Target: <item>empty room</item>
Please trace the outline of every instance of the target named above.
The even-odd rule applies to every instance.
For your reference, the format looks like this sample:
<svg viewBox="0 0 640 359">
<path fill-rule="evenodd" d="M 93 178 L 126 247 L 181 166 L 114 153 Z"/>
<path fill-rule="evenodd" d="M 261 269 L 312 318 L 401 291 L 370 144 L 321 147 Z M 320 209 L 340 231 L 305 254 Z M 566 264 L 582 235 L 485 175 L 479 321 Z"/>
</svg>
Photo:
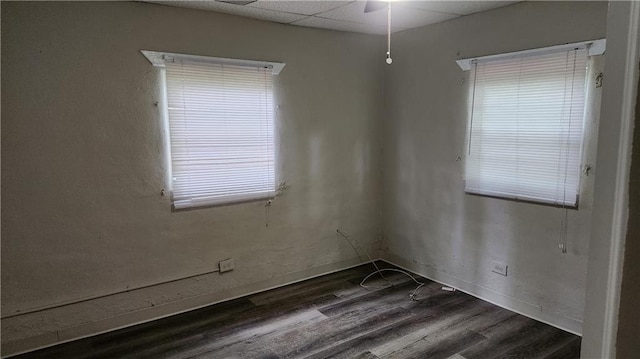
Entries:
<svg viewBox="0 0 640 359">
<path fill-rule="evenodd" d="M 355 1 L 197 1 L 1 1 L 1 357 L 24 358 L 640 358 L 640 310 L 640 174 L 639 125 L 640 1 Z"/>
</svg>

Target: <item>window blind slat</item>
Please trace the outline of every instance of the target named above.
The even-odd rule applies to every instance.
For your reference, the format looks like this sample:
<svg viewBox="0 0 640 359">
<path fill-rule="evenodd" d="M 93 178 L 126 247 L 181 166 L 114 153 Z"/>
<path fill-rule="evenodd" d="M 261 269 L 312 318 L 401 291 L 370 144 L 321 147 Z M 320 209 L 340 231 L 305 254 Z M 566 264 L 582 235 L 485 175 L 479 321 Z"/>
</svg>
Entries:
<svg viewBox="0 0 640 359">
<path fill-rule="evenodd" d="M 579 190 L 581 151 L 582 147 L 587 50 L 572 50 L 564 52 L 474 63 L 471 74 L 473 93 L 469 139 L 468 156 L 466 163 L 465 190 L 472 193 L 570 206 L 576 206 Z"/>
<path fill-rule="evenodd" d="M 175 208 L 209 205 L 269 197 L 274 195 L 275 190 L 273 128 L 273 110 L 272 75 L 270 69 L 219 64 L 209 64 L 185 61 L 165 63 L 170 137 L 171 141 L 172 183 L 173 200 Z"/>
</svg>

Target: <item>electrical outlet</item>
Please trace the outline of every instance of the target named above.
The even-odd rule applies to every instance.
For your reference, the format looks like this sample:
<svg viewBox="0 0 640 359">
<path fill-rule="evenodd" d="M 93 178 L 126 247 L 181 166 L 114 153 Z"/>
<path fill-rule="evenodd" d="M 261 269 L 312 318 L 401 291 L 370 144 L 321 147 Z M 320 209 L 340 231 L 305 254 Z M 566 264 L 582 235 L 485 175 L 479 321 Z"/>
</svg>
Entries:
<svg viewBox="0 0 640 359">
<path fill-rule="evenodd" d="M 508 265 L 507 264 L 495 261 L 492 261 L 491 264 L 492 266 L 491 271 L 498 274 L 505 276 L 507 276 Z"/>
<path fill-rule="evenodd" d="M 222 273 L 226 272 L 231 271 L 233 270 L 235 266 L 233 258 L 229 258 L 219 262 L 219 272 Z"/>
</svg>

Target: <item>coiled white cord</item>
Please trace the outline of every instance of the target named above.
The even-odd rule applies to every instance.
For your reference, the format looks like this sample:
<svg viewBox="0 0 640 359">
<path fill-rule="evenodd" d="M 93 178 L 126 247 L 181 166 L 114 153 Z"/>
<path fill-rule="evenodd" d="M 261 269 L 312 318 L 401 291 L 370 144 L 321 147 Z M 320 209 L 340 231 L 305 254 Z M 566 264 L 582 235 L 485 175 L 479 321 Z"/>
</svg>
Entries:
<svg viewBox="0 0 640 359">
<path fill-rule="evenodd" d="M 412 300 L 417 300 L 416 297 L 418 290 L 422 288 L 426 284 L 419 281 L 409 273 L 403 270 L 392 268 L 386 268 L 380 269 L 375 262 L 371 257 L 367 251 L 362 247 L 358 241 L 354 239 L 354 241 L 359 249 L 364 252 L 372 265 L 377 269 L 368 275 L 360 282 L 360 286 L 365 289 L 382 289 L 391 287 L 394 284 L 382 274 L 383 271 L 394 272 L 398 272 L 404 274 L 413 280 L 418 286 L 414 290 L 408 297 Z M 370 286 L 366 286 L 365 283 L 367 280 L 375 274 L 379 274 L 381 278 L 388 282 L 390 284 L 387 286 L 380 287 Z M 359 252 L 355 245 L 353 244 L 350 236 L 339 229 L 335 231 L 346 240 L 352 247 L 358 256 L 360 256 Z"/>
</svg>

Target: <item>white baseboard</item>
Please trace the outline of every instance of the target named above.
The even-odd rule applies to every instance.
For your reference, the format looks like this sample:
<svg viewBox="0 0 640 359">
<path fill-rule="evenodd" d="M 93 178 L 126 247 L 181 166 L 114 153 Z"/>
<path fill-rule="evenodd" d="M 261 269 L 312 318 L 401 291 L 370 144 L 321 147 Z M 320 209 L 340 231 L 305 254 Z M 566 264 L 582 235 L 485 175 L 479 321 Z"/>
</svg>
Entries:
<svg viewBox="0 0 640 359">
<path fill-rule="evenodd" d="M 307 269 L 262 281 L 258 283 L 253 283 L 218 292 L 208 293 L 165 304 L 127 313 L 106 319 L 64 328 L 54 332 L 49 332 L 34 336 L 14 340 L 2 343 L 1 348 L 3 358 L 12 356 L 108 332 L 160 319 L 222 302 L 273 289 L 328 274 L 351 268 L 366 263 L 357 258 L 350 259 Z"/>
<path fill-rule="evenodd" d="M 382 260 L 399 267 L 444 285 L 449 286 L 480 299 L 525 316 L 571 333 L 580 336 L 582 335 L 582 321 L 564 316 L 558 313 L 545 310 L 539 306 L 524 301 L 520 299 L 505 295 L 493 290 L 449 275 L 445 273 L 428 268 L 425 268 L 401 257 L 391 253 L 385 253 Z"/>
<path fill-rule="evenodd" d="M 124 314 L 107 319 L 61 329 L 57 331 L 2 343 L 2 357 L 8 357 L 124 328 L 156 320 L 245 296 L 281 287 L 309 279 L 336 272 L 364 264 L 358 257 L 352 259 L 303 270 L 257 283 L 250 284 L 218 292 L 205 294 L 166 304 Z M 581 335 L 582 322 L 572 318 L 568 318 L 553 312 L 544 311 L 539 307 L 512 297 L 506 296 L 490 289 L 453 277 L 441 272 L 423 268 L 396 255 L 387 253 L 383 258 L 379 259 L 429 279 L 457 289 L 478 298 L 512 311 L 577 335 Z"/>
</svg>

